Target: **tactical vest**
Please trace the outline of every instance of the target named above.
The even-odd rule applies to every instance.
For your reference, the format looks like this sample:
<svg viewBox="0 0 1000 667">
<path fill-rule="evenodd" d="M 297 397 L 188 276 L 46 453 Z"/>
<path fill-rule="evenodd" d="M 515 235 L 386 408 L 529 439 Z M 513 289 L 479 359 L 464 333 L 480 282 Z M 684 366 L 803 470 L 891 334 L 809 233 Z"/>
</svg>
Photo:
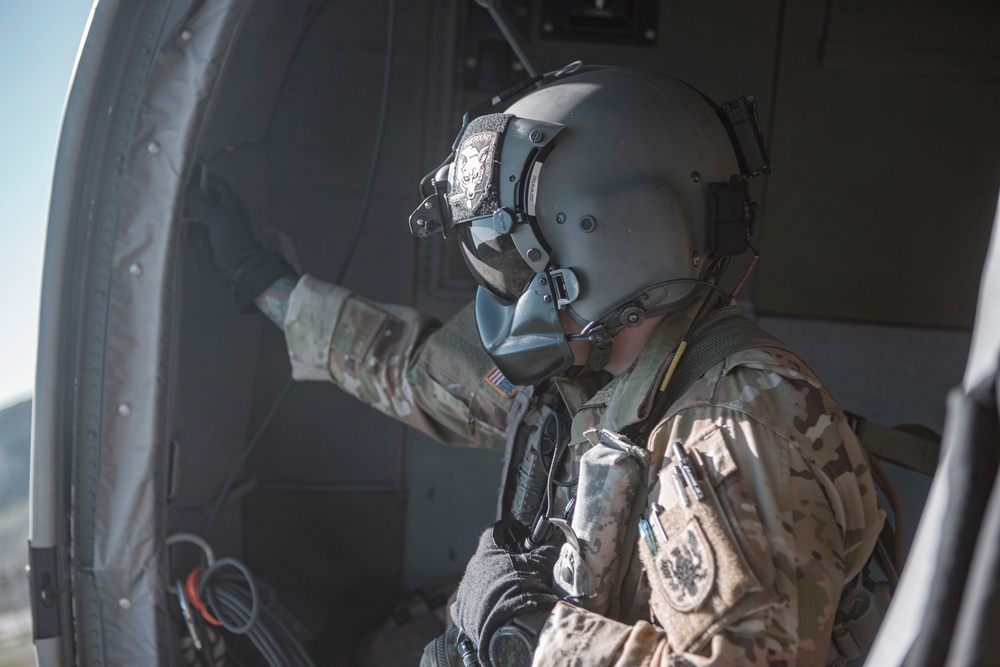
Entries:
<svg viewBox="0 0 1000 667">
<path fill-rule="evenodd" d="M 660 341 L 664 349 L 653 349 L 657 364 L 636 367 L 602 387 L 576 412 L 568 429 L 568 410 L 552 385 L 544 385 L 519 395 L 511 420 L 520 426 L 509 431 L 498 514 L 512 516 L 533 527 L 542 511 L 554 517 L 580 556 L 574 562 L 556 564 L 556 587 L 592 610 L 627 623 L 649 617 L 647 602 L 634 596 L 643 570 L 637 554 L 639 517 L 645 510 L 649 467 L 659 465 L 642 446 L 654 426 L 661 421 L 690 386 L 724 358 L 742 350 L 772 347 L 788 352 L 784 344 L 741 315 L 737 307 L 725 307 L 708 314 L 689 334 L 681 355 L 675 354 L 674 340 Z M 837 614 L 829 662 L 840 665 L 865 653 L 878 629 L 886 600 L 876 605 L 871 590 L 858 579 L 848 583 Z M 893 431 L 892 440 L 906 439 L 903 454 L 894 458 L 880 443 L 887 438 L 871 438 L 878 453 L 900 464 L 926 472 L 934 451 L 932 440 L 911 438 Z M 602 468 L 600 484 L 588 495 L 586 485 L 588 457 Z M 883 552 L 884 569 L 893 570 L 891 555 L 885 555 L 885 538 L 875 550 Z M 571 521 L 577 511 L 600 520 Z M 855 423 L 874 431 L 875 425 L 854 417 Z M 597 443 L 603 444 L 598 455 L 588 454 Z M 596 543 L 604 545 L 603 552 L 591 547 Z"/>
</svg>

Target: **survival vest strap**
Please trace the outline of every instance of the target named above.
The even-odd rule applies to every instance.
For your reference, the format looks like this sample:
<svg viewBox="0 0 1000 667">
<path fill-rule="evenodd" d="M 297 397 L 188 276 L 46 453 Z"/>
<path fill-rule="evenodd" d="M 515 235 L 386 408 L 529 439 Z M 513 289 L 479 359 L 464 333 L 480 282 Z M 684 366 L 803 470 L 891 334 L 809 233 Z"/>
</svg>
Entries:
<svg viewBox="0 0 1000 667">
<path fill-rule="evenodd" d="M 724 307 L 710 313 L 694 325 L 679 348 L 647 418 L 642 422 L 626 429 L 624 434 L 643 447 L 652 430 L 673 404 L 711 368 L 730 355 L 749 349 L 772 348 L 792 352 L 783 342 L 747 318 L 736 308 Z M 897 579 L 902 560 L 900 541 L 886 522 L 871 556 L 859 576 L 846 585 L 836 612 L 828 665 L 843 665 L 866 654 L 873 642 Z M 876 458 L 933 476 L 938 457 L 939 443 L 932 434 L 888 428 L 852 414 L 847 414 L 849 424 L 869 456 L 875 480 L 889 500 L 898 528 L 902 528 L 902 511 L 895 488 L 879 466 Z M 875 561 L 890 580 L 889 587 L 871 580 L 869 570 Z M 637 582 L 636 565 L 639 559 L 633 558 L 627 578 L 629 583 Z M 626 586 L 621 595 L 630 596 Z"/>
<path fill-rule="evenodd" d="M 789 348 L 776 337 L 762 329 L 754 322 L 743 316 L 739 309 L 732 307 L 724 307 L 709 313 L 693 326 L 678 349 L 661 387 L 645 420 L 629 428 L 624 433 L 635 442 L 644 444 L 660 419 L 685 392 L 712 367 L 734 353 L 753 348 L 775 348 L 791 352 Z"/>
<path fill-rule="evenodd" d="M 736 309 L 727 307 L 710 312 L 691 328 L 684 351 L 664 392 L 671 405 L 712 367 L 727 357 L 741 351 L 757 348 L 775 348 L 790 352 L 789 348 L 779 339 L 760 327 L 753 321 L 745 317 Z"/>
</svg>

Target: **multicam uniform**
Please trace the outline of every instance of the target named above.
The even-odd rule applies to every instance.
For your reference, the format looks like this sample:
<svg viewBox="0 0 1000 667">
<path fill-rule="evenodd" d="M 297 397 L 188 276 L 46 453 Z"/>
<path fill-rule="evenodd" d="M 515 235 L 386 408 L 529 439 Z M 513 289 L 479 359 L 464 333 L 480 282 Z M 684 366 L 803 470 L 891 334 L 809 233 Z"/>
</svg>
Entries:
<svg viewBox="0 0 1000 667">
<path fill-rule="evenodd" d="M 732 354 L 693 384 L 656 425 L 640 458 L 652 462 L 648 503 L 632 513 L 632 498 L 577 498 L 572 522 L 610 530 L 608 539 L 583 540 L 578 547 L 597 592 L 557 604 L 540 637 L 534 665 L 650 665 L 825 664 L 836 607 L 844 584 L 861 571 L 883 522 L 864 454 L 835 402 L 800 360 L 780 349 L 754 349 Z M 447 444 L 483 446 L 507 452 L 506 478 L 513 478 L 550 413 L 566 410 L 573 417 L 560 480 L 578 477 L 583 455 L 648 417 L 655 392 L 694 313 L 691 307 L 664 319 L 632 368 L 613 379 L 603 373 L 583 378 L 557 378 L 557 392 L 505 385 L 480 345 L 469 307 L 443 326 L 411 309 L 369 303 L 346 290 L 305 276 L 291 295 L 285 329 L 295 379 L 330 379 L 356 397 Z M 615 597 L 634 582 L 627 576 L 637 546 L 655 624 L 635 618 L 636 605 L 618 608 Z M 640 513 L 646 518 L 641 536 L 615 528 Z M 516 490 L 506 490 L 500 503 L 504 515 L 516 514 Z M 561 514 L 572 496 L 571 487 L 562 486 L 552 509 Z M 611 481 L 591 479 L 579 492 Z"/>
</svg>

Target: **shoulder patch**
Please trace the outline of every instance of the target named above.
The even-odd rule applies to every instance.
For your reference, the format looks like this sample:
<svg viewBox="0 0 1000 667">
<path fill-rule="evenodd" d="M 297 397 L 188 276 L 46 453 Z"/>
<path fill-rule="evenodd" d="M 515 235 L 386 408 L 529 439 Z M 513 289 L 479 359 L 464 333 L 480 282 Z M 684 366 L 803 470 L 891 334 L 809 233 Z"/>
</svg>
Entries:
<svg viewBox="0 0 1000 667">
<path fill-rule="evenodd" d="M 519 388 L 509 381 L 495 365 L 484 378 L 489 386 L 506 398 L 511 398 L 515 396 Z"/>
<path fill-rule="evenodd" d="M 713 554 L 705 536 L 698 523 L 696 518 L 692 518 L 683 529 L 666 543 L 659 566 L 664 576 L 666 585 L 665 596 L 669 604 L 678 611 L 685 612 L 697 609 L 707 598 L 713 587 L 715 576 L 715 563 Z"/>
</svg>

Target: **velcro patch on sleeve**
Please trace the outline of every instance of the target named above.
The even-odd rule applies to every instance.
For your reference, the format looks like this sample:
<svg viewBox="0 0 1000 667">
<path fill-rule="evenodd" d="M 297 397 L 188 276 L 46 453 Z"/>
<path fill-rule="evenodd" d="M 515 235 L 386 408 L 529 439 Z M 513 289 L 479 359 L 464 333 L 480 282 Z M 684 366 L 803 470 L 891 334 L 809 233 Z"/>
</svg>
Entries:
<svg viewBox="0 0 1000 667">
<path fill-rule="evenodd" d="M 488 385 L 500 394 L 506 398 L 512 398 L 517 394 L 518 388 L 506 378 L 495 365 L 484 378 Z"/>
<path fill-rule="evenodd" d="M 760 517 L 737 515 L 726 492 L 727 485 L 737 483 L 740 475 L 720 429 L 714 428 L 701 437 L 677 443 L 671 456 L 662 465 L 646 516 L 653 529 L 653 540 L 638 540 L 639 553 L 651 586 L 650 603 L 659 625 L 667 629 L 670 645 L 676 651 L 700 652 L 722 627 L 781 602 L 773 585 L 773 563 L 747 559 L 756 554 L 747 548 L 746 530 L 755 530 Z"/>
</svg>

